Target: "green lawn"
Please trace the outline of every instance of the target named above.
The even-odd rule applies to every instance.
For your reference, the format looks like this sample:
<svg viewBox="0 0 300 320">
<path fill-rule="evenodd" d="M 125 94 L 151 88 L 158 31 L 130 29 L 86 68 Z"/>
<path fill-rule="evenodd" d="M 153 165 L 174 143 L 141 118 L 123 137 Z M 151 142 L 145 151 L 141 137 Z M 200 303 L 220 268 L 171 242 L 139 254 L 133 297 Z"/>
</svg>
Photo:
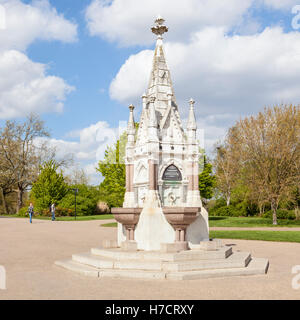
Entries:
<svg viewBox="0 0 300 320">
<path fill-rule="evenodd" d="M 281 227 L 300 227 L 300 220 L 284 220 L 278 219 L 278 225 L 274 226 L 272 223 L 272 219 L 263 218 L 257 217 L 222 217 L 212 216 L 208 218 L 210 227 L 243 227 L 247 228 L 256 227 L 270 227 L 274 228 Z M 97 220 L 101 220 L 114 219 L 113 215 L 109 214 L 104 215 L 82 216 L 77 216 L 77 221 Z M 56 220 L 59 221 L 74 221 L 76 217 L 57 217 Z M 26 218 L 29 216 L 24 217 L 20 217 L 17 215 L 8 215 L 10 216 L 1 215 L 0 217 Z M 35 219 L 50 220 L 50 217 L 45 217 L 37 216 L 33 218 Z"/>
<path fill-rule="evenodd" d="M 256 227 L 274 227 L 274 228 L 279 227 L 300 227 L 300 220 L 284 220 L 278 219 L 278 224 L 279 225 L 275 226 L 272 224 L 272 219 L 256 217 L 224 217 L 210 216 L 209 219 L 209 223 L 210 227 L 243 227 L 247 228 Z"/>
<path fill-rule="evenodd" d="M 254 231 L 248 230 L 223 230 L 212 231 L 211 229 L 210 234 L 210 238 L 231 239 L 257 240 L 267 241 L 290 242 L 296 242 L 300 243 L 300 231 L 260 231 L 252 230 Z M 100 225 L 103 227 L 117 227 L 117 223 L 109 223 Z M 229 224 L 228 220 L 226 225 L 217 225 L 220 226 L 241 226 L 240 224 L 238 225 Z M 263 225 L 261 224 L 255 225 L 251 224 L 246 225 L 251 227 L 258 226 L 271 226 L 269 225 Z M 245 219 L 243 218 L 233 218 L 235 222 L 237 219 Z M 247 219 L 256 219 L 254 218 L 244 218 Z"/>
<path fill-rule="evenodd" d="M 104 214 L 106 215 L 102 215 L 84 216 L 78 216 L 76 217 L 76 221 L 98 220 L 101 220 L 114 219 L 113 215 L 109 214 Z M 75 221 L 75 217 L 66 216 L 64 217 L 56 217 L 56 220 L 59 221 Z M 8 215 L 10 216 L 5 215 L 1 215 L 0 217 L 4 217 L 21 218 L 25 218 L 29 219 L 28 216 L 24 217 L 21 217 L 17 215 Z M 32 218 L 34 219 L 47 220 L 51 220 L 51 217 L 37 216 L 36 216 Z"/>
<path fill-rule="evenodd" d="M 117 227 L 117 223 L 115 222 L 113 223 L 102 224 L 101 227 Z"/>
<path fill-rule="evenodd" d="M 249 231 L 251 230 L 239 231 L 234 230 L 232 231 L 224 231 L 219 230 L 217 231 L 210 231 L 210 238 L 230 239 L 234 239 L 255 240 L 269 241 L 286 242 L 295 242 L 300 243 L 300 231 Z"/>
</svg>

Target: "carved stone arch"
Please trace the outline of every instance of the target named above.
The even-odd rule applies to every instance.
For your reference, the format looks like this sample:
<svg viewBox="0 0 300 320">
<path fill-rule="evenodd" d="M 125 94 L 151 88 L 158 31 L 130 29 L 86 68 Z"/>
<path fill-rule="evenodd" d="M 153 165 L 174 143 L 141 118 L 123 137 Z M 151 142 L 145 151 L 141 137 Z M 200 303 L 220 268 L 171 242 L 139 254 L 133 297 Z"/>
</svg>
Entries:
<svg viewBox="0 0 300 320">
<path fill-rule="evenodd" d="M 140 182 L 144 182 L 148 180 L 148 166 L 146 161 L 140 161 L 137 166 L 135 172 L 135 177 L 134 181 L 137 183 Z M 145 178 L 142 178 L 142 174 L 143 176 Z"/>
<path fill-rule="evenodd" d="M 170 160 L 164 163 L 161 167 L 159 173 L 159 180 L 162 180 L 163 175 L 166 169 L 171 165 L 172 165 L 176 166 L 181 173 L 181 174 L 183 178 L 183 169 L 181 163 L 175 159 L 170 159 Z"/>
<path fill-rule="evenodd" d="M 182 181 L 182 174 L 178 168 L 173 164 L 170 164 L 165 170 L 162 177 L 162 180 L 167 181 Z"/>
</svg>

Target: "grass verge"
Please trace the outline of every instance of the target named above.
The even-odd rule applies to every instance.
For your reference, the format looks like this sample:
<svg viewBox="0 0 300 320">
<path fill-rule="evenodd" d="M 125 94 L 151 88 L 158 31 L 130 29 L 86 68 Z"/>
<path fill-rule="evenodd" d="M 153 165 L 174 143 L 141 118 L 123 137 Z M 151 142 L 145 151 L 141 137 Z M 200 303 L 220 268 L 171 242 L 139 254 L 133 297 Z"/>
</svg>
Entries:
<svg viewBox="0 0 300 320">
<path fill-rule="evenodd" d="M 219 230 L 215 231 L 210 231 L 210 238 L 232 239 L 255 240 L 285 242 L 295 242 L 300 243 L 300 231 L 252 231 L 248 230 L 242 231 L 238 230 L 228 231 Z"/>
<path fill-rule="evenodd" d="M 115 222 L 113 223 L 102 224 L 101 227 L 117 227 L 117 223 Z"/>
<path fill-rule="evenodd" d="M 254 240 L 269 241 L 284 242 L 295 242 L 300 243 L 300 231 L 253 231 L 247 230 L 243 231 L 222 231 L 210 231 L 210 237 L 214 238 L 227 239 L 231 239 Z M 117 223 L 108 223 L 106 224 L 102 224 L 101 227 L 117 227 Z"/>
<path fill-rule="evenodd" d="M 296 220 L 278 219 L 278 225 L 273 225 L 272 220 L 272 219 L 256 217 L 236 217 L 214 216 L 210 216 L 209 219 L 209 223 L 210 227 L 243 227 L 247 228 L 256 227 L 270 227 L 274 228 L 281 227 L 300 227 L 300 220 Z"/>
<path fill-rule="evenodd" d="M 78 216 L 76 217 L 76 221 L 80 221 L 97 220 L 103 220 L 114 219 L 113 215 L 109 214 L 105 214 L 103 215 L 82 216 Z M 56 217 L 56 221 L 75 221 L 75 217 L 73 216 L 66 216 L 62 217 Z M 28 216 L 22 217 L 24 216 L 12 215 L 1 215 L 0 217 L 17 218 L 25 218 L 29 219 L 29 217 Z M 51 217 L 39 216 L 34 216 L 33 219 L 46 220 L 51 220 Z"/>
<path fill-rule="evenodd" d="M 241 217 L 209 216 L 209 223 L 210 227 L 243 227 L 247 228 L 256 227 L 271 227 L 275 229 L 278 227 L 289 227 L 291 228 L 296 227 L 300 227 L 300 220 L 288 220 L 278 219 L 278 225 L 274 226 L 272 223 L 272 219 L 256 217 Z M 113 215 L 109 214 L 102 215 L 82 216 L 77 216 L 76 220 L 79 221 L 97 220 L 101 220 L 114 219 Z M 56 220 L 59 221 L 74 221 L 75 217 L 66 216 L 68 217 L 57 217 Z M 23 218 L 28 218 L 28 216 L 22 217 L 16 215 L 0 215 L 0 217 Z M 48 220 L 52 217 L 36 216 L 35 215 L 34 219 Z"/>
</svg>

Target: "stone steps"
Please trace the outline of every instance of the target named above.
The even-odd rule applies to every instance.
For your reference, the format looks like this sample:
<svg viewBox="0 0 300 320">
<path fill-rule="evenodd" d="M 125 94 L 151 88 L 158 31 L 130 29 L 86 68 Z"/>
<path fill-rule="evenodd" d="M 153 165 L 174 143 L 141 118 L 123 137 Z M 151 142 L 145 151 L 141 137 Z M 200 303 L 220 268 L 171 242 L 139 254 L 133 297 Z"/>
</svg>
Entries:
<svg viewBox="0 0 300 320">
<path fill-rule="evenodd" d="M 83 275 L 99 278 L 105 277 L 118 278 L 151 279 L 180 280 L 189 280 L 216 277 L 262 274 L 266 273 L 269 264 L 267 259 L 251 258 L 251 254 L 247 252 L 232 252 L 231 248 L 223 247 L 214 251 L 192 250 L 184 251 L 177 253 L 149 252 L 140 251 L 132 252 L 125 252 L 118 248 L 110 249 L 92 249 L 91 252 L 79 254 L 73 254 L 71 260 L 56 261 L 56 265 Z"/>
<path fill-rule="evenodd" d="M 251 254 L 247 252 L 237 252 L 232 254 L 229 258 L 223 259 L 202 260 L 188 261 L 176 262 L 172 262 L 164 263 L 163 270 L 171 272 L 193 271 L 197 270 L 214 269 L 240 268 L 243 268 L 247 266 L 251 259 Z"/>
<path fill-rule="evenodd" d="M 264 274 L 267 272 L 269 264 L 268 260 L 263 258 L 252 258 L 247 267 L 239 268 L 215 269 L 210 269 L 198 271 L 191 271 L 168 273 L 166 275 L 166 279 L 173 280 L 192 280 L 210 278 L 224 277 L 233 276 L 240 276 L 253 275 Z"/>
<path fill-rule="evenodd" d="M 84 253 L 82 254 L 76 254 L 71 257 L 73 261 L 88 265 L 96 268 L 103 269 L 122 269 L 129 270 L 127 269 L 138 270 L 140 269 L 145 270 L 162 271 L 162 261 L 156 261 L 134 260 L 117 260 L 109 259 L 105 257 L 97 256 L 90 253 Z"/>
<path fill-rule="evenodd" d="M 251 259 L 251 254 L 246 252 L 235 252 L 230 257 L 221 259 L 199 260 L 191 260 L 174 262 L 157 260 L 156 261 L 139 259 L 115 260 L 105 257 L 97 256 L 90 253 L 76 254 L 72 255 L 72 260 L 79 263 L 88 265 L 96 268 L 103 269 L 137 270 L 166 271 L 172 272 L 177 271 L 187 271 L 207 269 L 234 268 L 245 267 Z"/>
<path fill-rule="evenodd" d="M 62 267 L 70 271 L 72 271 L 80 274 L 86 276 L 95 277 L 99 277 L 99 270 L 96 268 L 92 267 L 82 264 L 76 262 L 71 259 L 66 259 L 68 260 L 63 260 L 57 261 L 56 260 L 55 265 Z"/>
<path fill-rule="evenodd" d="M 137 279 L 152 280 L 150 279 L 165 280 L 192 280 L 209 278 L 235 276 L 265 274 L 267 271 L 269 263 L 267 259 L 259 258 L 252 258 L 246 267 L 240 268 L 212 269 L 208 269 L 197 271 L 188 271 L 172 272 L 148 270 L 131 270 L 109 269 L 100 269 L 83 264 L 70 260 L 57 261 L 55 264 L 68 270 L 87 276 L 99 278 L 105 277 L 114 278 Z"/>
<path fill-rule="evenodd" d="M 218 250 L 214 251 L 194 250 L 183 251 L 176 253 L 164 253 L 155 251 L 151 252 L 138 251 L 134 252 L 126 252 L 121 250 L 120 248 L 116 249 L 112 249 L 92 248 L 91 251 L 92 255 L 104 257 L 116 260 L 133 260 L 162 261 L 171 261 L 175 262 L 179 261 L 198 260 L 224 259 L 228 257 L 232 254 L 232 247 L 223 247 Z"/>
</svg>

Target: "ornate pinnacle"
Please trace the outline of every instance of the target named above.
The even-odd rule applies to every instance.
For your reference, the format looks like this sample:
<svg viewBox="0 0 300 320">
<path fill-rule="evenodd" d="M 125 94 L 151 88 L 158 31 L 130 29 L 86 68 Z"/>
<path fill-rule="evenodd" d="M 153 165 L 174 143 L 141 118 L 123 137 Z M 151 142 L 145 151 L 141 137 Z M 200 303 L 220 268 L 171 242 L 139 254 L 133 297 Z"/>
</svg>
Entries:
<svg viewBox="0 0 300 320">
<path fill-rule="evenodd" d="M 133 132 L 135 128 L 134 116 L 133 112 L 135 107 L 131 104 L 129 107 L 130 112 L 128 124 L 128 134 L 134 134 L 134 132 Z"/>
<path fill-rule="evenodd" d="M 161 37 L 164 33 L 168 32 L 168 26 L 167 28 L 164 24 L 165 20 L 159 15 L 155 21 L 155 26 L 151 28 L 152 32 L 158 36 L 158 38 L 162 38 Z"/>
<path fill-rule="evenodd" d="M 151 102 L 149 103 L 154 103 L 156 99 L 155 95 L 154 97 L 153 95 L 152 97 L 150 97 L 149 101 Z"/>
<path fill-rule="evenodd" d="M 196 119 L 195 121 L 194 107 L 195 101 L 192 99 L 190 99 L 189 104 L 190 104 L 190 108 L 188 122 L 187 129 L 190 130 L 197 130 Z"/>
</svg>

